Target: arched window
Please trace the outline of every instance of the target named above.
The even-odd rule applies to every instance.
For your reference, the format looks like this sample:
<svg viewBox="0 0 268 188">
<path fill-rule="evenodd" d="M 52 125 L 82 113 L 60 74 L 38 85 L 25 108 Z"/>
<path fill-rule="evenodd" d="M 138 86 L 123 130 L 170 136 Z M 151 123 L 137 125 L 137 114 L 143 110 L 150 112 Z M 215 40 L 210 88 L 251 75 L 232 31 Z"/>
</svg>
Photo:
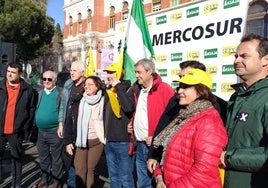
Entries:
<svg viewBox="0 0 268 188">
<path fill-rule="evenodd" d="M 91 31 L 92 29 L 92 11 L 93 10 L 89 9 L 87 11 L 87 31 Z"/>
<path fill-rule="evenodd" d="M 78 13 L 78 33 L 82 33 L 82 17 L 81 13 Z"/>
<path fill-rule="evenodd" d="M 267 20 L 268 3 L 264 0 L 263 1 L 257 0 L 253 0 L 249 5 L 247 21 L 246 30 L 246 34 L 252 33 L 260 35 L 267 36 L 267 26 L 268 18 Z"/>
<path fill-rule="evenodd" d="M 161 10 L 161 0 L 152 0 L 152 11 L 155 12 Z"/>
<path fill-rule="evenodd" d="M 109 23 L 109 28 L 111 29 L 115 29 L 115 7 L 113 6 L 110 7 L 110 11 L 109 18 L 110 16 Z"/>
<path fill-rule="evenodd" d="M 69 16 L 69 35 L 72 35 L 73 33 L 73 20 L 72 16 Z"/>
<path fill-rule="evenodd" d="M 122 20 L 126 20 L 128 17 L 129 11 L 128 6 L 128 2 L 126 1 L 125 0 L 122 4 Z"/>
</svg>

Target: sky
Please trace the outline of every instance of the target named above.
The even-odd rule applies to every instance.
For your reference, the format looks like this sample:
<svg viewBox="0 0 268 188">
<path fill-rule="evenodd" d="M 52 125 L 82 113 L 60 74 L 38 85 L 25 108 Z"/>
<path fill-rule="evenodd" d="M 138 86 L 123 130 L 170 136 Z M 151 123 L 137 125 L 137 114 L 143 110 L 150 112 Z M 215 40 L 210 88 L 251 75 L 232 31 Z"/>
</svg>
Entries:
<svg viewBox="0 0 268 188">
<path fill-rule="evenodd" d="M 64 16 L 63 10 L 64 0 L 48 0 L 47 13 L 48 16 L 52 17 L 55 21 L 55 26 L 58 22 L 60 25 L 62 30 L 64 25 L 63 14 Z"/>
</svg>

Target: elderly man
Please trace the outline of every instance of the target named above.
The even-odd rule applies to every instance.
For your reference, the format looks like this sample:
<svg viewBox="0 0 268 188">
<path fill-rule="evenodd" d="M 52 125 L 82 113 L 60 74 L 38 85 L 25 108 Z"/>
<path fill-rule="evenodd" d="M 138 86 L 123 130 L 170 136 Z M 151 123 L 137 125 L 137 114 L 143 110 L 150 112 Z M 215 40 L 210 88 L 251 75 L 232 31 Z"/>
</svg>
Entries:
<svg viewBox="0 0 268 188">
<path fill-rule="evenodd" d="M 84 75 L 86 67 L 84 62 L 80 61 L 76 61 L 71 64 L 70 74 L 71 78 L 66 81 L 63 88 L 60 109 L 58 122 L 59 120 L 58 135 L 59 137 L 63 138 L 64 149 L 68 155 L 72 156 L 73 159 L 74 153 L 74 143 L 76 139 L 76 131 L 78 112 L 79 103 L 82 96 L 84 92 L 84 79 L 85 81 Z M 75 171 L 72 165 L 70 167 L 68 163 L 67 170 L 68 168 L 68 181 L 67 183 L 69 187 L 76 187 L 75 178 Z"/>
<path fill-rule="evenodd" d="M 38 149 L 40 163 L 41 173 L 41 180 L 34 185 L 36 188 L 48 186 L 51 182 L 53 180 L 52 188 L 61 187 L 61 182 L 63 171 L 63 163 L 61 159 L 61 155 L 63 144 L 62 139 L 58 137 L 57 131 L 58 127 L 58 119 L 60 100 L 61 93 L 61 89 L 56 86 L 56 73 L 52 71 L 47 71 L 43 73 L 42 81 L 44 88 L 38 92 L 38 103 L 35 118 L 35 122 L 38 129 L 37 149 Z"/>
<path fill-rule="evenodd" d="M 135 69 L 137 81 L 133 87 L 135 94 L 137 97 L 137 105 L 133 123 L 134 132 L 137 140 L 137 146 L 136 165 L 138 181 L 139 188 L 145 188 L 154 187 L 151 174 L 147 169 L 147 160 L 149 152 L 149 148 L 151 144 L 154 133 L 161 115 L 164 111 L 169 100 L 175 93 L 173 89 L 168 84 L 163 82 L 160 76 L 155 71 L 155 67 L 154 63 L 150 60 L 145 58 L 138 61 L 135 65 Z M 132 126 L 129 126 L 130 131 Z"/>
</svg>

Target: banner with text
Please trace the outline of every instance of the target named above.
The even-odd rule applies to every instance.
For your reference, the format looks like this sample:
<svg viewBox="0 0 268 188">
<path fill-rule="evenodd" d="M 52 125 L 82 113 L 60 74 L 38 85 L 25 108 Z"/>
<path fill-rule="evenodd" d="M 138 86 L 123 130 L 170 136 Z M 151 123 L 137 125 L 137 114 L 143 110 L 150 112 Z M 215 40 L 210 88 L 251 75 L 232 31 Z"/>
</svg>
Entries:
<svg viewBox="0 0 268 188">
<path fill-rule="evenodd" d="M 151 37 L 156 59 L 156 67 L 158 72 L 162 77 L 164 81 L 170 84 L 175 88 L 178 83 L 171 82 L 178 79 L 179 63 L 188 60 L 196 60 L 205 64 L 208 72 L 210 72 L 214 81 L 212 92 L 228 101 L 230 95 L 234 92 L 230 86 L 231 85 L 238 82 L 238 79 L 234 72 L 233 64 L 235 51 L 243 35 L 245 30 L 248 6 L 248 0 L 210 0 L 208 1 L 203 1 L 186 4 L 166 10 L 149 14 L 146 18 Z M 117 28 L 122 31 L 122 25 L 118 24 Z"/>
</svg>

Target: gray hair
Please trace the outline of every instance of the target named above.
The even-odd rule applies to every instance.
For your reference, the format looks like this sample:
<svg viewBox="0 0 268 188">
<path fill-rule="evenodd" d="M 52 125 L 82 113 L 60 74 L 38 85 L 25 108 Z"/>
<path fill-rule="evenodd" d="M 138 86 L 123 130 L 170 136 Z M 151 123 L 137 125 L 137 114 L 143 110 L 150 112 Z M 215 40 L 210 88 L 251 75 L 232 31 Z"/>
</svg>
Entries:
<svg viewBox="0 0 268 188">
<path fill-rule="evenodd" d="M 86 64 L 82 61 L 77 61 L 79 60 L 72 62 L 72 65 L 77 64 L 80 69 L 80 70 L 85 72 L 86 68 Z"/>
<path fill-rule="evenodd" d="M 141 59 L 135 64 L 135 68 L 136 67 L 140 65 L 143 66 L 146 71 L 150 70 L 151 69 L 154 75 L 155 71 L 155 65 L 153 61 L 149 59 L 145 58 L 142 59 Z"/>
</svg>

